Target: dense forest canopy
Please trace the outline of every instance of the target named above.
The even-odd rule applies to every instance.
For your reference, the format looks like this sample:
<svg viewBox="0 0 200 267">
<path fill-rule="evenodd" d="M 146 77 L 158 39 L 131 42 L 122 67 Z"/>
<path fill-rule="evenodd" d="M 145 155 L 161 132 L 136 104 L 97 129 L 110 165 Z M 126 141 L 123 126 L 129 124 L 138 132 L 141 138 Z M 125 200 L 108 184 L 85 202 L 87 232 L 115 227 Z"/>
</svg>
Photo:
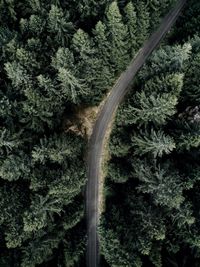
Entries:
<svg viewBox="0 0 200 267">
<path fill-rule="evenodd" d="M 126 68 L 144 42 L 158 26 L 162 18 L 174 4 L 175 0 L 117 0 L 77 0 L 0 0 L 0 211 L 0 267 L 72 267 L 85 266 L 86 229 L 84 219 L 84 191 L 86 180 L 86 170 L 87 136 L 79 132 L 71 131 L 63 124 L 67 119 L 76 115 L 76 110 L 99 105 L 111 88 L 115 81 Z M 199 241 L 200 237 L 199 226 L 200 222 L 199 213 L 199 133 L 200 91 L 199 86 L 200 46 L 199 26 L 200 6 L 197 0 L 189 0 L 187 8 L 174 29 L 159 49 L 151 57 L 139 74 L 130 93 L 118 112 L 110 143 L 111 160 L 108 165 L 108 172 L 106 182 L 107 206 L 101 222 L 100 231 L 103 256 L 109 266 L 154 266 L 182 266 L 193 260 L 197 267 L 200 261 Z"/>
<path fill-rule="evenodd" d="M 199 195 L 199 176 L 200 166 L 199 157 L 200 87 L 199 65 L 200 61 L 200 45 L 199 26 L 200 4 L 196 1 L 189 1 L 188 6 L 172 31 L 159 49 L 155 51 L 138 75 L 131 91 L 124 102 L 120 107 L 117 115 L 109 146 L 111 158 L 107 167 L 106 192 L 107 198 L 105 211 L 100 225 L 101 244 L 102 252 L 109 266 L 128 266 L 132 267 L 151 266 L 159 267 L 180 266 L 200 266 L 200 249 L 199 242 L 200 238 Z"/>
</svg>

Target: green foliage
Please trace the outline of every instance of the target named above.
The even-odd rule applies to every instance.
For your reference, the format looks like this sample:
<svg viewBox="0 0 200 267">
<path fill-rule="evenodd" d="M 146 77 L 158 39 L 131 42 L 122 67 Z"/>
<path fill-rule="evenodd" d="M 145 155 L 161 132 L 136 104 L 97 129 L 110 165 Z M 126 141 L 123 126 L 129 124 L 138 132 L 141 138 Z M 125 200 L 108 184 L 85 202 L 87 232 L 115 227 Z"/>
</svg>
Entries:
<svg viewBox="0 0 200 267">
<path fill-rule="evenodd" d="M 64 233 L 65 232 L 54 229 L 54 231 L 53 231 L 47 235 L 42 236 L 40 239 L 37 239 L 30 242 L 29 245 L 23 248 L 23 254 L 21 266 L 24 267 L 34 267 L 37 265 L 35 264 L 40 264 L 48 259 L 53 254 L 53 250 L 58 247 L 59 242 L 63 239 L 64 235 Z"/>
<path fill-rule="evenodd" d="M 106 15 L 107 20 L 106 24 L 107 28 L 107 37 L 109 41 L 109 53 L 110 57 L 109 58 L 110 62 L 114 69 L 118 71 L 122 71 L 127 65 L 128 64 L 127 45 L 127 27 L 123 24 L 121 15 L 116 1 L 114 1 L 109 7 L 107 12 Z"/>
<path fill-rule="evenodd" d="M 79 261 L 82 256 L 84 255 L 85 251 L 85 243 L 87 242 L 85 237 L 85 233 L 83 229 L 82 230 L 81 225 L 76 226 L 78 227 L 72 229 L 72 231 L 70 231 L 68 237 L 67 235 L 66 239 L 64 243 L 63 254 L 64 255 L 63 260 L 63 266 L 66 267 L 72 267 L 78 265 L 79 265 Z"/>
<path fill-rule="evenodd" d="M 150 24 L 150 15 L 147 6 L 144 1 L 139 1 L 136 6 L 137 10 L 137 44 L 139 48 L 147 38 L 148 36 Z"/>
<path fill-rule="evenodd" d="M 14 154 L 9 155 L 5 160 L 2 160 L 2 162 L 0 165 L 0 176 L 1 178 L 6 180 L 11 181 L 17 180 L 21 178 L 25 180 L 30 173 L 30 160 L 27 155 L 26 155 L 22 153 L 18 155 L 12 155 Z"/>
<path fill-rule="evenodd" d="M 149 164 L 146 162 L 137 161 L 139 162 L 134 162 L 134 176 L 142 182 L 137 188 L 140 192 L 145 193 L 151 194 L 154 201 L 156 205 L 166 206 L 171 209 L 175 208 L 179 208 L 181 203 L 184 201 L 183 192 L 184 184 L 180 176 L 175 169 L 172 164 L 165 164 L 164 166 L 160 165 L 156 166 L 156 164 Z M 171 171 L 173 168 L 173 172 Z"/>
<path fill-rule="evenodd" d="M 134 150 L 134 154 L 138 155 L 142 155 L 150 153 L 154 158 L 163 156 L 163 154 L 168 154 L 172 152 L 175 147 L 175 143 L 172 137 L 171 137 L 167 135 L 162 131 L 154 131 L 152 128 L 151 131 L 141 132 L 139 133 L 141 134 L 134 134 L 132 137 L 132 145 Z"/>
<path fill-rule="evenodd" d="M 172 95 L 166 94 L 161 95 L 161 96 L 153 94 L 149 96 L 144 93 L 146 92 L 142 92 L 137 94 L 136 93 L 135 99 L 136 107 L 131 108 L 132 120 L 131 122 L 134 123 L 145 124 L 151 122 L 155 123 L 156 125 L 165 124 L 165 123 L 170 117 L 176 113 L 176 109 L 175 108 L 177 104 L 178 100 L 176 96 Z"/>
<path fill-rule="evenodd" d="M 199 137 L 200 109 L 198 101 L 198 73 L 199 37 L 195 38 L 181 45 L 164 45 L 150 57 L 148 61 L 140 72 L 131 92 L 119 108 L 114 129 L 111 135 L 110 146 L 110 161 L 108 165 L 107 184 L 110 194 L 107 195 L 106 208 L 101 220 L 100 232 L 102 253 L 110 266 L 144 266 L 166 267 L 171 266 L 188 266 L 192 263 L 194 267 L 199 265 L 199 212 L 200 208 L 199 199 Z M 157 9 L 158 2 L 150 0 L 145 10 Z"/>
<path fill-rule="evenodd" d="M 150 60 L 144 67 L 140 73 L 140 77 L 144 80 L 151 78 L 154 75 L 160 75 L 163 73 L 168 73 L 181 72 L 186 64 L 186 63 L 189 58 L 191 51 L 191 45 L 188 43 L 186 43 L 182 46 L 179 45 L 175 46 L 166 46 L 160 49 L 156 52 L 154 52 Z"/>
<path fill-rule="evenodd" d="M 136 267 L 141 267 L 142 265 L 141 259 L 138 257 L 134 257 L 134 255 L 129 255 L 126 250 L 122 247 L 119 239 L 115 232 L 114 232 L 110 229 L 106 231 L 104 229 L 100 230 L 101 240 L 100 238 L 102 252 L 105 258 L 110 265 L 110 266 L 121 267 L 119 266 Z M 115 253 L 117 250 L 117 254 Z"/>
<path fill-rule="evenodd" d="M 69 100 L 70 100 L 74 103 L 78 102 L 77 101 L 77 96 L 84 93 L 84 85 L 78 80 L 76 78 L 69 70 L 62 68 L 60 68 L 58 72 L 58 80 L 61 84 L 62 91 L 65 96 L 66 94 L 66 99 Z"/>
<path fill-rule="evenodd" d="M 112 138 L 110 144 L 109 143 L 110 152 L 114 155 L 119 156 L 123 156 L 127 155 L 130 148 L 130 144 L 128 142 L 128 138 L 127 140 L 126 134 L 128 134 L 129 133 L 124 134 L 122 128 L 117 128 L 119 129 L 115 129 L 112 134 Z"/>
<path fill-rule="evenodd" d="M 183 90 L 184 100 L 190 103 L 199 105 L 200 101 L 200 88 L 199 84 L 200 80 L 200 53 L 195 53 L 192 58 L 188 67 L 186 72 L 184 85 Z"/>
<path fill-rule="evenodd" d="M 82 146 L 83 144 L 81 138 L 68 134 L 69 135 L 63 134 L 58 136 L 56 134 L 48 138 L 44 137 L 43 139 L 40 139 L 40 145 L 34 147 L 33 151 L 32 152 L 32 157 L 34 162 L 39 162 L 43 164 L 44 164 L 49 160 L 53 162 L 62 163 L 64 162 L 69 155 L 71 159 L 78 157 L 76 156 L 80 154 L 81 154 Z M 76 146 L 73 146 L 75 142 Z"/>
<path fill-rule="evenodd" d="M 109 59 L 110 55 L 109 52 L 109 48 L 110 44 L 108 39 L 107 38 L 107 34 L 106 25 L 99 21 L 96 25 L 94 31 L 94 39 L 96 44 L 97 52 L 96 52 L 98 57 L 102 59 L 102 63 L 108 68 L 110 68 Z"/>
<path fill-rule="evenodd" d="M 33 0 L 29 1 L 3 0 L 0 3 L 0 85 L 0 211 L 0 240 L 1 244 L 0 259 L 0 266 L 30 267 L 61 266 L 82 266 L 80 260 L 84 253 L 86 243 L 83 218 L 84 214 L 82 192 L 86 181 L 85 150 L 86 146 L 81 133 L 68 128 L 69 121 L 78 130 L 81 122 L 76 120 L 76 111 L 86 107 L 98 105 L 117 79 L 120 73 L 125 70 L 129 62 L 136 54 L 153 29 L 157 27 L 160 19 L 171 5 L 172 0 L 156 1 L 119 1 L 103 0 L 99 2 L 92 0 L 67 1 L 55 0 Z M 154 252 L 157 242 L 160 249 L 165 235 L 166 221 L 172 217 L 176 230 L 181 238 L 186 234 L 186 228 L 195 224 L 192 212 L 192 205 L 186 205 L 187 197 L 179 198 L 186 188 L 194 189 L 199 180 L 198 164 L 192 166 L 194 171 L 187 175 L 177 171 L 170 175 L 168 170 L 159 162 L 157 166 L 149 172 L 148 181 L 133 177 L 134 172 L 133 163 L 135 153 L 142 158 L 159 157 L 158 161 L 162 161 L 162 156 L 169 157 L 174 154 L 198 148 L 198 138 L 189 142 L 190 136 L 194 137 L 194 125 L 187 130 L 177 126 L 177 132 L 173 132 L 169 126 L 179 109 L 179 99 L 182 88 L 182 103 L 193 94 L 199 95 L 196 87 L 185 97 L 192 73 L 189 72 L 189 58 L 191 53 L 192 69 L 196 69 L 198 65 L 199 42 L 197 37 L 183 45 L 163 47 L 149 60 L 138 78 L 138 89 L 126 106 L 128 112 L 121 113 L 110 144 L 112 163 L 108 168 L 109 182 L 126 185 L 131 177 L 135 188 L 130 199 L 129 192 L 125 190 L 123 207 L 127 208 L 133 216 L 129 217 L 119 209 L 111 209 L 112 215 L 119 223 L 117 230 L 109 225 L 108 229 L 101 226 L 103 251 L 108 262 L 114 266 L 142 266 L 142 256 L 147 254 L 153 263 L 159 265 L 159 253 Z M 194 241 L 197 226 L 187 236 L 187 244 L 194 247 L 199 241 L 199 234 Z M 188 116 L 183 114 L 184 119 L 196 125 L 198 112 L 187 111 L 185 113 L 193 113 Z M 155 211 L 143 197 L 136 195 L 145 194 L 154 199 Z M 174 199 L 167 190 L 163 194 L 161 187 L 165 188 L 173 186 Z M 166 209 L 167 218 L 163 219 L 158 206 Z M 155 176 L 163 182 L 155 187 Z M 130 237 L 124 231 L 131 224 Z M 194 87 L 198 82 L 198 72 L 196 72 Z M 188 75 L 183 76 L 186 65 L 188 69 Z M 176 249 L 179 245 L 178 241 L 173 243 Z M 178 126 L 177 116 L 174 122 Z M 173 217 L 171 213 L 171 206 L 173 206 Z M 167 200 L 162 204 L 162 197 Z M 174 200 L 174 207 L 169 199 Z M 143 132 L 139 131 L 142 125 Z M 175 185 L 174 178 L 178 180 Z"/>
<path fill-rule="evenodd" d="M 109 163 L 107 177 L 111 178 L 114 182 L 119 183 L 123 183 L 127 181 L 129 177 L 129 174 L 127 170 L 123 169 L 124 165 L 119 163 L 118 164 L 114 163 Z"/>
<path fill-rule="evenodd" d="M 71 32 L 73 32 L 74 27 L 72 22 L 69 21 L 69 14 L 64 14 L 63 10 L 60 8 L 54 5 L 51 5 L 51 8 L 49 12 L 48 19 L 48 23 L 49 31 L 54 34 L 57 41 L 58 42 L 62 45 L 64 45 L 69 42 L 68 41 L 71 34 Z"/>
<path fill-rule="evenodd" d="M 5 69 L 8 76 L 8 78 L 10 78 L 12 82 L 12 84 L 16 89 L 20 89 L 21 86 L 27 86 L 27 84 L 30 79 L 30 77 L 27 72 L 26 69 L 17 62 L 15 61 L 11 62 L 9 62 L 5 64 Z"/>
<path fill-rule="evenodd" d="M 125 10 L 125 17 L 128 33 L 128 39 L 130 40 L 128 43 L 129 48 L 128 53 L 131 57 L 131 59 L 135 56 L 136 50 L 137 47 L 138 49 L 137 40 L 137 15 L 135 9 L 135 8 L 132 2 L 130 2 L 126 5 Z"/>
</svg>

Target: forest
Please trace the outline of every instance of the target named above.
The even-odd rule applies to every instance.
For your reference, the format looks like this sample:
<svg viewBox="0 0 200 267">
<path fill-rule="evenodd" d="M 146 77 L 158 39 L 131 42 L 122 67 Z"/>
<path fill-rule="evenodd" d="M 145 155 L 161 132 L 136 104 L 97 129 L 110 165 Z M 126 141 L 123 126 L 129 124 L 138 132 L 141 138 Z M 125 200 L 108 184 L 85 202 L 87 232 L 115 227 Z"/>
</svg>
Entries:
<svg viewBox="0 0 200 267">
<path fill-rule="evenodd" d="M 177 1 L 173 0 L 100 0 L 0 0 L 0 211 L 0 267 L 85 267 L 86 262 L 85 186 L 87 181 L 87 159 L 88 136 L 80 130 L 74 131 L 66 124 L 67 119 L 78 125 L 75 119 L 77 110 L 99 106 L 118 78 L 135 56 L 145 41 L 158 27 L 162 19 Z M 156 51 L 152 55 L 138 74 L 129 93 L 117 112 L 109 144 L 109 159 L 104 191 L 106 206 L 99 225 L 100 247 L 102 258 L 101 267 L 184 267 L 191 266 L 198 267 L 200 263 L 200 165 L 199 157 L 200 131 L 200 2 L 196 0 L 188 0 L 186 8 L 176 24 Z"/>
</svg>

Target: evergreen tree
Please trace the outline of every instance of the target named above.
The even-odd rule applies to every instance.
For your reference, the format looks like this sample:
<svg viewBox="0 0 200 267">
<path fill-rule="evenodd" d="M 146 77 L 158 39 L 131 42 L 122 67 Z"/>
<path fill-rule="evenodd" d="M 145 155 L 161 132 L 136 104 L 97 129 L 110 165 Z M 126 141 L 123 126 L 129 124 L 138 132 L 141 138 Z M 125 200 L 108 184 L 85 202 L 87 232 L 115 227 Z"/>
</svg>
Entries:
<svg viewBox="0 0 200 267">
<path fill-rule="evenodd" d="M 117 72 L 121 71 L 126 67 L 128 62 L 127 45 L 127 27 L 123 24 L 121 15 L 116 1 L 114 1 L 109 7 L 106 16 L 107 38 L 109 41 L 110 46 L 109 52 L 110 56 L 109 58 L 110 62 L 113 67 Z"/>
<path fill-rule="evenodd" d="M 175 108 L 178 102 L 178 100 L 176 96 L 168 94 L 158 95 L 153 94 L 149 96 L 144 93 L 146 92 L 142 92 L 137 94 L 136 93 L 135 100 L 136 106 L 131 108 L 129 111 L 131 114 L 130 113 L 131 119 L 131 123 L 146 124 L 150 122 L 152 122 L 156 124 L 157 125 L 165 124 L 167 120 L 168 119 L 173 115 L 176 113 L 176 108 Z"/>
<path fill-rule="evenodd" d="M 151 195 L 156 205 L 166 206 L 171 209 L 175 208 L 179 208 L 181 203 L 184 201 L 183 192 L 184 184 L 182 179 L 175 169 L 173 165 L 169 164 L 159 165 L 157 167 L 155 163 L 151 165 L 146 162 L 135 162 L 134 167 L 134 173 L 137 178 L 143 183 L 138 186 L 138 189 L 140 192 L 152 194 Z M 175 170 L 172 173 L 171 169 Z"/>
<path fill-rule="evenodd" d="M 163 156 L 163 154 L 168 154 L 172 152 L 175 148 L 175 143 L 172 137 L 171 137 L 167 135 L 162 131 L 161 130 L 157 131 L 151 129 L 151 131 L 145 131 L 144 133 L 140 132 L 140 134 L 134 134 L 132 137 L 132 145 L 134 150 L 134 154 L 139 155 L 144 155 L 148 153 L 150 153 L 154 158 Z"/>
<path fill-rule="evenodd" d="M 73 23 L 69 21 L 69 14 L 67 13 L 64 14 L 63 10 L 57 6 L 53 5 L 51 5 L 51 8 L 49 12 L 48 23 L 49 31 L 53 34 L 55 34 L 55 38 L 57 42 L 61 44 L 63 46 L 67 44 L 68 44 L 70 36 L 74 29 Z"/>
<path fill-rule="evenodd" d="M 183 70 L 190 56 L 191 50 L 191 45 L 188 43 L 186 43 L 182 46 L 179 45 L 170 47 L 171 46 L 166 46 L 160 49 L 156 52 L 154 52 L 151 58 L 144 67 L 140 73 L 140 77 L 144 80 L 146 80 L 150 78 L 154 75 L 160 75 L 163 73 L 171 73 L 184 71 Z"/>
<path fill-rule="evenodd" d="M 94 31 L 93 30 L 94 35 L 94 39 L 96 44 L 97 50 L 97 54 L 98 58 L 101 58 L 104 66 L 109 68 L 111 67 L 109 63 L 109 56 L 110 58 L 109 51 L 109 41 L 107 38 L 106 26 L 100 20 L 96 25 Z M 112 69 L 109 70 L 112 71 Z"/>
<path fill-rule="evenodd" d="M 135 9 L 135 8 L 132 2 L 130 2 L 126 5 L 125 10 L 125 21 L 127 26 L 128 34 L 128 44 L 129 48 L 128 53 L 130 56 L 130 60 L 131 58 L 132 60 L 136 53 L 138 48 L 139 48 L 137 44 L 137 34 L 136 36 L 137 30 L 137 15 Z"/>
<path fill-rule="evenodd" d="M 147 38 L 149 34 L 150 20 L 149 9 L 148 11 L 147 5 L 145 5 L 144 1 L 139 1 L 136 6 L 137 10 L 137 47 L 139 48 L 144 42 Z"/>
<path fill-rule="evenodd" d="M 183 90 L 184 90 L 183 94 L 185 99 L 183 100 L 187 101 L 188 104 L 193 104 L 193 105 L 197 104 L 197 106 L 200 102 L 200 90 L 199 86 L 200 76 L 200 70 L 199 72 L 200 66 L 200 53 L 194 54 L 188 66 L 185 76 L 184 85 Z"/>
<path fill-rule="evenodd" d="M 111 180 L 117 183 L 123 183 L 127 181 L 130 175 L 127 170 L 123 169 L 124 165 L 120 164 L 120 161 L 118 164 L 110 162 L 108 167 L 108 171 L 107 176 L 108 178 L 113 179 Z"/>
</svg>

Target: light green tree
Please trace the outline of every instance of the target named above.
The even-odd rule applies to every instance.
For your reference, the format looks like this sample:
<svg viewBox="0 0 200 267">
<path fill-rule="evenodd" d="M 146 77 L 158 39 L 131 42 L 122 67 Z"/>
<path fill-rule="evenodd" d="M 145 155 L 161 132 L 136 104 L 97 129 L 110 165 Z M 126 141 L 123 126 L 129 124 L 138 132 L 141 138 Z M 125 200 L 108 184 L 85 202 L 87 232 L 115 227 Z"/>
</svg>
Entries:
<svg viewBox="0 0 200 267">
<path fill-rule="evenodd" d="M 175 148 L 176 147 L 175 142 L 172 137 L 171 137 L 160 130 L 156 131 L 152 129 L 150 131 L 146 131 L 142 132 L 141 130 L 139 134 L 134 134 L 131 139 L 133 148 L 134 154 L 139 155 L 151 154 L 154 158 L 158 157 L 162 157 L 165 154 L 170 154 Z"/>
</svg>

